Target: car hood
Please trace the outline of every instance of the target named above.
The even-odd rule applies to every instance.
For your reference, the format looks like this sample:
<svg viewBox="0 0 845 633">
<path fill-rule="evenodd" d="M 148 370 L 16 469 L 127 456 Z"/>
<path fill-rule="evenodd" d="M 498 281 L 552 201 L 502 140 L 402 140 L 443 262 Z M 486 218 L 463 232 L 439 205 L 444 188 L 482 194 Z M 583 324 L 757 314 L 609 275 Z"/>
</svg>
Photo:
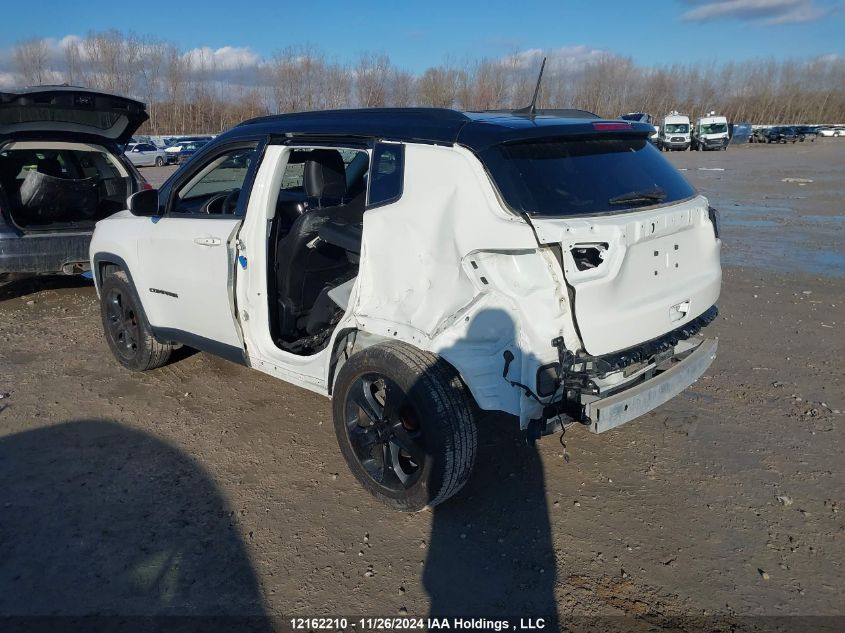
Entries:
<svg viewBox="0 0 845 633">
<path fill-rule="evenodd" d="M 0 138 L 31 135 L 40 133 L 83 134 L 123 144 L 129 141 L 136 130 L 149 118 L 144 103 L 124 97 L 77 87 L 63 86 L 40 86 L 14 91 L 0 91 Z"/>
</svg>

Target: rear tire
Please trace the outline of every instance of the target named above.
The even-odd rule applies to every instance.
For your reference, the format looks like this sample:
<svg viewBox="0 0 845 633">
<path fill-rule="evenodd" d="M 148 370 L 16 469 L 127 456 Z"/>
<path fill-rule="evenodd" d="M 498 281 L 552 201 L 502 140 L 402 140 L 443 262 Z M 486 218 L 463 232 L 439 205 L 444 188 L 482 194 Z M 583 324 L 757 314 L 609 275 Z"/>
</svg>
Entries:
<svg viewBox="0 0 845 633">
<path fill-rule="evenodd" d="M 134 371 L 143 371 L 157 368 L 167 363 L 173 348 L 172 344 L 158 342 L 153 335 L 134 287 L 129 281 L 126 272 L 114 266 L 104 269 L 100 293 L 101 315 L 105 338 L 115 358 L 125 367 Z"/>
<path fill-rule="evenodd" d="M 458 492 L 469 478 L 475 462 L 477 449 L 476 404 L 455 370 L 443 359 L 404 343 L 388 342 L 367 348 L 353 355 L 340 369 L 333 393 L 333 416 L 336 435 L 343 455 L 349 467 L 362 486 L 383 503 L 400 511 L 413 512 L 440 504 Z"/>
</svg>

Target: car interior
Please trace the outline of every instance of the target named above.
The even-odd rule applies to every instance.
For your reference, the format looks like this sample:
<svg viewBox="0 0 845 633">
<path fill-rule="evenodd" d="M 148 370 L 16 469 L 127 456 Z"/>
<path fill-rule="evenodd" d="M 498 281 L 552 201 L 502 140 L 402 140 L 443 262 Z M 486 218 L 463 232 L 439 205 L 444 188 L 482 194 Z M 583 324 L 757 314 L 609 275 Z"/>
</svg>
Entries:
<svg viewBox="0 0 845 633">
<path fill-rule="evenodd" d="M 0 184 L 3 206 L 8 208 L 9 219 L 22 230 L 51 230 L 93 228 L 94 223 L 124 208 L 126 199 L 131 192 L 131 182 L 128 172 L 105 149 L 98 151 L 94 146 L 86 146 L 82 149 L 58 145 L 54 147 L 33 147 L 31 143 L 18 143 L 0 150 Z"/>
<path fill-rule="evenodd" d="M 177 193 L 171 212 L 176 213 L 223 215 L 235 213 L 241 189 L 254 155 L 254 147 L 247 147 L 224 153 L 213 160 L 190 179 Z"/>
<path fill-rule="evenodd" d="M 325 347 L 334 328 L 344 313 L 353 281 L 358 272 L 370 155 L 362 150 L 327 148 L 301 148 L 291 150 L 276 204 L 276 211 L 270 226 L 268 248 L 268 275 L 271 333 L 280 349 L 303 355 L 316 353 Z"/>
</svg>

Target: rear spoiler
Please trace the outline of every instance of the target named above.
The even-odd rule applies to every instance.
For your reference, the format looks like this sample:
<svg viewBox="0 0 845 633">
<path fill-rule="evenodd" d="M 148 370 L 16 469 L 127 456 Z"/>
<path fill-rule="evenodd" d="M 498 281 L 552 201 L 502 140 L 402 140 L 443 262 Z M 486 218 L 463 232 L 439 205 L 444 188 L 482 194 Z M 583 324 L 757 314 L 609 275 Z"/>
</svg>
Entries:
<svg viewBox="0 0 845 633">
<path fill-rule="evenodd" d="M 514 128 L 487 126 L 481 121 L 475 122 L 464 127 L 459 134 L 457 142 L 482 151 L 496 145 L 555 138 L 559 139 L 609 136 L 648 139 L 654 132 L 654 127 L 646 123 L 598 119 L 593 120 L 587 119 L 568 121 L 555 118 L 551 119 L 531 119 L 533 125 L 527 125 Z"/>
</svg>

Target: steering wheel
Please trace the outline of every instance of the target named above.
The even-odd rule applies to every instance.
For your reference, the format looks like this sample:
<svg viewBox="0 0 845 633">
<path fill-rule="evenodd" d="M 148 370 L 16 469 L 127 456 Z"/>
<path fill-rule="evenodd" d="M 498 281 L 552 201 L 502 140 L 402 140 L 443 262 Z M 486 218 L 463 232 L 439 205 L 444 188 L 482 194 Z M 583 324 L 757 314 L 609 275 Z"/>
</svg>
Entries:
<svg viewBox="0 0 845 633">
<path fill-rule="evenodd" d="M 235 188 L 216 195 L 209 199 L 202 207 L 202 212 L 215 215 L 226 214 L 233 214 L 237 206 L 237 203 L 240 192 L 240 188 Z"/>
</svg>

